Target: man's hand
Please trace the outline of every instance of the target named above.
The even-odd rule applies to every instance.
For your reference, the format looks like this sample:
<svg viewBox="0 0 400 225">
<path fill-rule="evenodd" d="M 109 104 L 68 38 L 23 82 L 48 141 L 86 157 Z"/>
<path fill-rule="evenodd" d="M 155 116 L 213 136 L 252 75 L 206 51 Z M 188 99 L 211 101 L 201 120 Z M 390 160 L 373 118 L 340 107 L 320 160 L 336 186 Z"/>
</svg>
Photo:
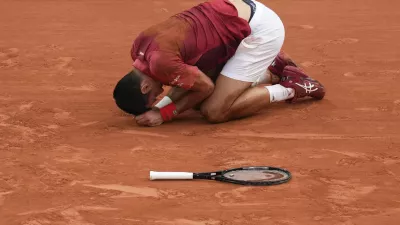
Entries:
<svg viewBox="0 0 400 225">
<path fill-rule="evenodd" d="M 160 125 L 164 122 L 160 113 L 159 109 L 155 108 L 152 109 L 140 115 L 135 117 L 136 123 L 141 126 L 149 126 L 151 127 Z"/>
</svg>

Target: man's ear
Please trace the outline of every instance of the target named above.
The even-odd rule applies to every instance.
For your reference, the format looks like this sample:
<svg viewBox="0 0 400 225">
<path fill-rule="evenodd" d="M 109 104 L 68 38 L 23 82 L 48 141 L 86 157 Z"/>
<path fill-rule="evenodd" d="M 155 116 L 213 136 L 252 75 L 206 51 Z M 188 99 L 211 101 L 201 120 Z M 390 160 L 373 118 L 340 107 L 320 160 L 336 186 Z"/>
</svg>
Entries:
<svg viewBox="0 0 400 225">
<path fill-rule="evenodd" d="M 140 86 L 142 94 L 146 94 L 150 92 L 152 86 L 150 80 L 148 79 L 143 79 Z"/>
</svg>

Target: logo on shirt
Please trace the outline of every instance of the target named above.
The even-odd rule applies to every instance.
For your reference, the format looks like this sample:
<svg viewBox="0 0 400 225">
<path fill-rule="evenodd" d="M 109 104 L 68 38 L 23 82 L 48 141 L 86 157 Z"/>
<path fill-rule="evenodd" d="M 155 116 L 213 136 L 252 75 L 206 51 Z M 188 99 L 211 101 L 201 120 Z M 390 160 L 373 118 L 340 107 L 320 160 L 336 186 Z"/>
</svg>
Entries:
<svg viewBox="0 0 400 225">
<path fill-rule="evenodd" d="M 179 83 L 180 75 L 178 75 L 174 80 L 169 83 L 172 85 L 182 87 L 183 85 L 183 83 Z"/>
</svg>

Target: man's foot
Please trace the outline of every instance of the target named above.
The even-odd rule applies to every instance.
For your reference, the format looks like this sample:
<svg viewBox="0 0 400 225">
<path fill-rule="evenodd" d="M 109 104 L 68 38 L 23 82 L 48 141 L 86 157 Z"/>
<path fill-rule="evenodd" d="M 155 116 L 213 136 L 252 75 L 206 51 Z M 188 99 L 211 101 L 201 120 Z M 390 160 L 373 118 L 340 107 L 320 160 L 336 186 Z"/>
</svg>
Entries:
<svg viewBox="0 0 400 225">
<path fill-rule="evenodd" d="M 295 102 L 297 99 L 306 97 L 308 96 L 320 100 L 324 98 L 325 94 L 325 89 L 323 85 L 318 81 L 313 79 L 307 75 L 297 67 L 291 66 L 286 66 L 282 73 L 282 78 L 279 84 L 287 88 L 291 88 L 295 90 L 295 94 L 294 98 L 287 100 L 290 102 Z"/>
<path fill-rule="evenodd" d="M 284 51 L 280 51 L 278 55 L 275 59 L 273 63 L 269 66 L 268 70 L 272 73 L 280 77 L 282 76 L 283 71 L 286 66 L 292 66 L 297 67 L 297 66 L 294 62 Z"/>
</svg>

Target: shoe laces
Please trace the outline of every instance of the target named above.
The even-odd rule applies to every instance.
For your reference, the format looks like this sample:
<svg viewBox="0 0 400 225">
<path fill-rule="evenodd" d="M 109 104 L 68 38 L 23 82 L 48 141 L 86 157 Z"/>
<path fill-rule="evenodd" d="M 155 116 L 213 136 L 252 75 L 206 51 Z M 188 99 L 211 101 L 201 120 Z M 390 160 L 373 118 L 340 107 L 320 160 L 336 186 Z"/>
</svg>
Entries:
<svg viewBox="0 0 400 225">
<path fill-rule="evenodd" d="M 315 85 L 309 81 L 304 81 L 303 84 L 301 84 L 296 82 L 295 84 L 303 88 L 304 89 L 306 94 L 309 94 L 318 90 L 318 87 L 315 87 Z"/>
</svg>

